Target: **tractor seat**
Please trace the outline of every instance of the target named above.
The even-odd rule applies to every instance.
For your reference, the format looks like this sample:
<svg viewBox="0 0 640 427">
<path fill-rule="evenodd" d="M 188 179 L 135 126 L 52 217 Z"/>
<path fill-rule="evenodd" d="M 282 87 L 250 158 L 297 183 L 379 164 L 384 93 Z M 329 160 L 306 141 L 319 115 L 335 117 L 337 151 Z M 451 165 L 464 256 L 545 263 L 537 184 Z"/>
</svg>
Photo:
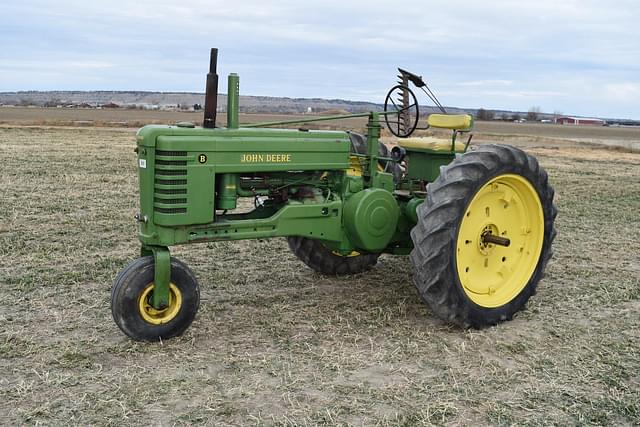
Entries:
<svg viewBox="0 0 640 427">
<path fill-rule="evenodd" d="M 468 114 L 453 115 L 443 114 L 430 114 L 426 120 L 430 127 L 443 128 L 460 131 L 467 131 L 472 129 L 474 121 L 472 116 Z"/>
<path fill-rule="evenodd" d="M 401 147 L 407 149 L 435 151 L 451 152 L 452 144 L 451 139 L 446 139 L 431 137 L 415 137 L 411 138 L 402 138 L 397 140 L 397 144 Z M 455 146 L 455 152 L 463 152 L 465 149 L 465 143 L 456 141 Z"/>
</svg>

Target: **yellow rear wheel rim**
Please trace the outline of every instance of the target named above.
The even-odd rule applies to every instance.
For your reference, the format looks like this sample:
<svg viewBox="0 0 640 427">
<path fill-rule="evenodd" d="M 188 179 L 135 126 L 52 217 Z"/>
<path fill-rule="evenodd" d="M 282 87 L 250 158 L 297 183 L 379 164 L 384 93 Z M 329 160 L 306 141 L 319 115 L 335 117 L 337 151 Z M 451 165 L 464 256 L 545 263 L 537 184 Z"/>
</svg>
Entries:
<svg viewBox="0 0 640 427">
<path fill-rule="evenodd" d="M 480 188 L 467 207 L 461 222 L 456 243 L 456 266 L 459 279 L 465 293 L 476 304 L 483 307 L 492 308 L 503 306 L 516 298 L 525 287 L 536 269 L 542 249 L 544 234 L 544 216 L 539 196 L 531 183 L 522 176 L 511 174 L 504 174 L 495 178 Z M 502 246 L 483 242 L 483 233 L 490 233 L 510 240 L 510 246 Z"/>
<path fill-rule="evenodd" d="M 350 156 L 350 166 L 346 171 L 348 176 L 362 176 L 363 174 L 362 159 L 364 159 L 363 157 L 355 156 Z M 378 171 L 383 173 L 384 167 L 378 162 Z"/>
<path fill-rule="evenodd" d="M 155 309 L 151 304 L 151 300 L 154 284 L 150 283 L 142 292 L 139 299 L 139 312 L 142 318 L 148 323 L 156 325 L 166 324 L 175 318 L 179 312 L 182 305 L 182 296 L 180 291 L 175 284 L 170 283 L 169 288 L 169 305 L 165 308 L 160 310 Z"/>
<path fill-rule="evenodd" d="M 360 252 L 356 251 L 351 251 L 351 252 L 347 254 L 343 254 L 338 251 L 332 251 L 332 254 L 343 257 L 355 257 L 361 255 Z"/>
</svg>

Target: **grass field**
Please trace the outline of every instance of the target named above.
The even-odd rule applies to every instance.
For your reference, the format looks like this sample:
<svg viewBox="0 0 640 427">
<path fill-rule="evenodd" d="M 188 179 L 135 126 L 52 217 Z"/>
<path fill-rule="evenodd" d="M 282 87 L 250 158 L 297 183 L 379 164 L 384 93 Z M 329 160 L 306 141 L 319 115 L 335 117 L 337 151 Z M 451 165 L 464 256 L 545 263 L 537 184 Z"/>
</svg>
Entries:
<svg viewBox="0 0 640 427">
<path fill-rule="evenodd" d="M 134 343 L 124 336 L 110 318 L 109 297 L 111 283 L 118 271 L 138 254 L 136 229 L 137 191 L 133 130 L 8 127 L 0 128 L 0 290 L 0 424 L 219 425 L 488 425 L 638 425 L 640 414 L 640 154 L 604 149 L 561 140 L 561 136 L 527 137 L 509 131 L 480 133 L 477 141 L 513 142 L 539 157 L 556 189 L 558 214 L 555 254 L 537 294 L 514 320 L 482 331 L 456 329 L 443 324 L 423 305 L 411 283 L 409 258 L 385 256 L 371 272 L 341 279 L 318 276 L 291 255 L 284 239 L 230 242 L 177 247 L 172 251 L 195 271 L 201 285 L 202 304 L 196 320 L 183 337 L 156 344 Z"/>
</svg>

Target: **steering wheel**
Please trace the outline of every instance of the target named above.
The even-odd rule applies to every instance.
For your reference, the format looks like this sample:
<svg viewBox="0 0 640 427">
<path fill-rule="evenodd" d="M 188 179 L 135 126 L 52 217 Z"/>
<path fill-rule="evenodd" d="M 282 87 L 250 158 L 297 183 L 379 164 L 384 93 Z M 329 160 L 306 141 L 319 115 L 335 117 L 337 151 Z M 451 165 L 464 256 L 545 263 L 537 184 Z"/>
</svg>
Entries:
<svg viewBox="0 0 640 427">
<path fill-rule="evenodd" d="M 410 136 L 417 127 L 419 116 L 419 108 L 417 98 L 410 88 L 402 84 L 397 84 L 389 90 L 386 96 L 384 104 L 385 122 L 390 132 L 396 137 L 403 138 Z"/>
</svg>

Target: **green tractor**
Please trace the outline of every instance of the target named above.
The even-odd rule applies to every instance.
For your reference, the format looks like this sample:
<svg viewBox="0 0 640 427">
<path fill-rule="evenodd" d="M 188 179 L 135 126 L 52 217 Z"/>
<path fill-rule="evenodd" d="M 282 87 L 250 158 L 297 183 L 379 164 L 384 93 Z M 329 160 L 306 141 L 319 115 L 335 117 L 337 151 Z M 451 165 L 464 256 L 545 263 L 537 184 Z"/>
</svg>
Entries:
<svg viewBox="0 0 640 427">
<path fill-rule="evenodd" d="M 556 212 L 553 202 L 554 192 L 536 159 L 517 148 L 504 145 L 481 145 L 469 150 L 470 136 L 460 141 L 474 126 L 470 115 L 449 115 L 420 77 L 399 68 L 401 81 L 388 92 L 383 111 L 360 114 L 244 125 L 239 125 L 239 78 L 235 73 L 228 76 L 227 127 L 216 125 L 217 93 L 217 49 L 212 49 L 206 89 L 203 127 L 181 122 L 174 126 L 144 126 L 137 134 L 137 145 L 140 209 L 137 216 L 142 255 L 119 272 L 112 289 L 111 306 L 114 321 L 133 340 L 152 341 L 181 335 L 193 321 L 199 306 L 199 285 L 193 272 L 182 262 L 170 256 L 169 246 L 189 243 L 285 237 L 294 255 L 315 271 L 331 276 L 361 273 L 373 267 L 381 254 L 409 255 L 414 268 L 413 281 L 424 301 L 439 318 L 462 327 L 482 328 L 512 318 L 532 296 L 550 258 Z M 412 86 L 422 89 L 443 112 L 427 116 L 427 127 L 450 129 L 451 139 L 411 138 L 421 116 Z M 272 127 L 343 118 L 368 117 L 365 136 L 353 132 L 278 128 Z M 392 151 L 379 141 L 383 124 L 398 138 Z M 243 209 L 242 199 L 253 201 L 253 209 Z"/>
</svg>

